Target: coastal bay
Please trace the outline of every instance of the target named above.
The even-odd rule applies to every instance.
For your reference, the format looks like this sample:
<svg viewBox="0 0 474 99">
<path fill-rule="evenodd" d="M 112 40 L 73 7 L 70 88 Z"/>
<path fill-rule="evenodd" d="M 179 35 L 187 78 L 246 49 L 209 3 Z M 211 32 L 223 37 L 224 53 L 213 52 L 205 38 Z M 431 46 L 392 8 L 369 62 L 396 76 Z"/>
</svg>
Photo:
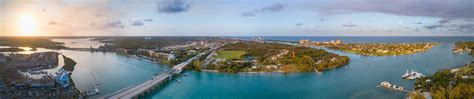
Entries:
<svg viewBox="0 0 474 99">
<path fill-rule="evenodd" d="M 280 73 L 217 73 L 207 72 L 185 71 L 184 74 L 189 76 L 184 76 L 176 78 L 183 83 L 167 83 L 165 86 L 146 94 L 143 98 L 207 98 L 211 96 L 214 98 L 270 98 L 280 99 L 289 95 L 300 94 L 289 98 L 372 98 L 380 98 L 393 99 L 404 98 L 407 94 L 375 88 L 375 85 L 382 81 L 389 81 L 392 83 L 403 86 L 407 89 L 414 89 L 414 81 L 404 80 L 399 76 L 407 70 L 414 69 L 426 75 L 433 75 L 438 69 L 447 68 L 451 68 L 465 64 L 474 59 L 473 57 L 466 54 L 457 55 L 452 53 L 455 41 L 464 41 L 472 39 L 454 38 L 432 37 L 428 39 L 419 38 L 413 41 L 401 42 L 406 39 L 396 39 L 388 40 L 389 42 L 404 43 L 414 43 L 433 40 L 441 43 L 423 53 L 412 54 L 392 57 L 385 56 L 375 57 L 363 56 L 336 50 L 321 48 L 331 53 L 349 57 L 352 61 L 342 68 L 330 69 L 319 75 L 313 72 L 295 73 L 286 74 Z M 94 52 L 63 50 L 59 50 L 59 52 L 78 62 L 71 77 L 79 90 L 84 91 L 93 90 L 92 84 L 95 82 L 91 76 L 91 71 L 95 74 L 98 80 L 103 83 L 98 87 L 102 92 L 98 95 L 89 98 L 95 98 L 150 79 L 155 73 L 160 73 L 170 67 L 164 64 L 157 64 L 143 58 L 126 55 L 121 55 L 110 52 Z M 285 37 L 286 39 L 291 38 L 295 41 L 302 39 L 297 37 Z M 349 38 L 342 41 L 350 41 L 355 38 Z M 342 39 L 340 38 L 322 38 L 325 39 Z M 381 38 L 379 38 L 375 38 L 374 42 L 382 42 L 376 40 Z M 357 41 L 363 41 L 367 39 L 354 40 Z M 38 49 L 39 53 L 45 49 Z M 291 86 L 280 86 L 282 85 L 293 85 Z"/>
</svg>

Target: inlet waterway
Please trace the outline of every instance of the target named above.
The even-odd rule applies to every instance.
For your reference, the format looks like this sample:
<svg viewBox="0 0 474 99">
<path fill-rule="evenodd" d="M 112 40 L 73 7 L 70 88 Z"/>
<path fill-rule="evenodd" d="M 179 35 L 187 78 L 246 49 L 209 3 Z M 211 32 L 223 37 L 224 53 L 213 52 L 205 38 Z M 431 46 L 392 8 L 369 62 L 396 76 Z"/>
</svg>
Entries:
<svg viewBox="0 0 474 99">
<path fill-rule="evenodd" d="M 166 86 L 147 95 L 143 98 L 223 98 L 227 99 L 238 98 L 260 98 L 283 99 L 293 98 L 302 99 L 312 99 L 316 98 L 329 99 L 345 99 L 349 98 L 356 99 L 396 99 L 405 98 L 406 94 L 374 87 L 382 81 L 388 81 L 394 84 L 404 86 L 405 89 L 412 90 L 414 85 L 414 81 L 405 80 L 400 77 L 407 70 L 415 70 L 427 75 L 433 75 L 437 70 L 451 68 L 463 65 L 473 60 L 474 57 L 464 54 L 457 55 L 452 53 L 452 49 L 455 41 L 467 41 L 474 40 L 474 37 L 263 37 L 264 39 L 283 40 L 297 41 L 301 39 L 309 39 L 315 41 L 328 41 L 338 39 L 349 42 L 360 43 L 408 43 L 431 42 L 439 42 L 439 45 L 425 52 L 411 55 L 393 56 L 379 57 L 363 56 L 332 50 L 327 50 L 337 54 L 348 56 L 351 60 L 350 64 L 344 67 L 329 70 L 320 75 L 313 73 L 296 73 L 292 74 L 270 73 L 246 74 L 228 74 L 186 71 L 189 76 L 177 78 L 184 83 L 170 83 Z"/>
<path fill-rule="evenodd" d="M 445 69 L 460 66 L 474 60 L 474 57 L 466 54 L 453 54 L 452 49 L 455 41 L 465 41 L 474 40 L 474 37 L 401 37 L 397 38 L 387 37 L 370 37 L 366 38 L 362 37 L 264 37 L 264 39 L 284 40 L 297 41 L 301 39 L 308 39 L 316 41 L 325 41 L 335 39 L 339 39 L 349 42 L 374 43 L 403 43 L 426 42 L 435 41 L 441 44 L 425 52 L 411 55 L 376 57 L 358 55 L 332 50 L 327 50 L 337 54 L 348 56 L 351 60 L 350 64 L 344 67 L 328 70 L 319 75 L 314 72 L 285 74 L 277 73 L 243 73 L 231 74 L 204 72 L 186 71 L 187 76 L 183 76 L 178 78 L 182 83 L 168 83 L 164 86 L 147 94 L 142 98 L 164 99 L 171 98 L 223 98 L 227 99 L 240 98 L 261 98 L 284 99 L 293 98 L 306 99 L 323 98 L 340 99 L 353 98 L 357 99 L 361 98 L 366 99 L 397 99 L 404 98 L 406 94 L 374 87 L 382 81 L 388 81 L 394 84 L 403 86 L 410 91 L 413 87 L 414 81 L 405 80 L 400 77 L 407 70 L 415 70 L 427 75 L 431 75 L 440 69 Z M 95 75 L 98 81 L 102 83 L 99 87 L 101 92 L 98 96 L 105 95 L 123 88 L 149 80 L 154 74 L 163 72 L 170 67 L 166 65 L 153 63 L 145 59 L 112 53 L 60 50 L 59 52 L 75 60 L 77 64 L 73 72 L 72 77 L 77 88 L 82 91 L 93 90 L 94 79 L 91 75 L 91 71 Z M 86 46 L 82 42 L 80 46 Z"/>
</svg>

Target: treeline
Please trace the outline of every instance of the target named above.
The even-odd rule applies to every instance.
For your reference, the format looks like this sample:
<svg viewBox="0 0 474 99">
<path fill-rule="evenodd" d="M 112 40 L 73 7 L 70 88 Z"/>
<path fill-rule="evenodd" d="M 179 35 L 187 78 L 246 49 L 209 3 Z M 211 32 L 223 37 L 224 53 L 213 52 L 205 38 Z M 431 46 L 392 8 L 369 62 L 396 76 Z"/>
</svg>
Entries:
<svg viewBox="0 0 474 99">
<path fill-rule="evenodd" d="M 299 46 L 294 46 L 283 44 L 273 43 L 251 42 L 239 42 L 241 43 L 228 44 L 220 48 L 220 50 L 243 51 L 248 52 L 243 57 L 251 57 L 256 59 L 258 64 L 256 65 L 281 65 L 283 68 L 276 69 L 272 69 L 258 68 L 257 71 L 272 71 L 295 72 L 302 72 L 321 71 L 326 69 L 333 68 L 345 65 L 349 63 L 349 58 L 345 56 L 340 56 L 336 54 L 330 53 L 324 50 L 305 47 Z M 215 64 L 211 64 L 206 68 L 213 68 L 218 70 L 221 72 L 236 72 L 249 71 L 249 69 L 252 64 L 248 63 L 223 62 L 215 66 Z M 288 52 L 276 60 L 272 59 L 275 55 L 283 53 L 283 49 Z"/>
<path fill-rule="evenodd" d="M 180 45 L 188 43 L 194 41 L 206 40 L 213 39 L 218 39 L 220 38 L 212 37 L 102 37 L 98 38 L 92 39 L 104 43 L 114 44 L 112 45 L 106 45 L 105 47 L 125 48 L 126 49 L 152 49 L 165 47 L 175 45 Z"/>
<path fill-rule="evenodd" d="M 305 47 L 295 47 L 294 50 L 294 55 L 293 57 L 292 53 L 285 55 L 279 62 L 289 66 L 297 66 L 295 67 L 287 67 L 285 71 L 292 72 L 305 72 L 314 71 L 316 70 L 321 71 L 327 69 L 343 66 L 349 63 L 350 59 L 346 56 L 340 56 L 336 54 L 330 53 L 326 51 L 320 49 L 316 49 Z"/>
<path fill-rule="evenodd" d="M 452 70 L 440 70 L 433 75 L 431 76 L 416 80 L 415 86 L 416 84 L 416 89 L 423 91 L 428 91 L 430 92 L 433 99 L 472 99 L 473 96 L 474 98 L 474 80 L 471 75 L 474 75 L 474 64 L 472 61 L 471 64 L 472 65 L 464 66 L 456 69 L 459 69 L 453 73 Z"/>
<path fill-rule="evenodd" d="M 470 49 L 470 50 L 469 54 L 472 55 L 474 55 L 474 41 L 471 41 L 467 42 L 456 42 L 455 44 L 455 48 L 452 50 L 459 50 Z"/>
<path fill-rule="evenodd" d="M 54 42 L 48 39 L 41 37 L 0 37 L 0 46 L 22 46 L 35 48 L 37 47 L 53 49 L 59 49 L 66 48 L 66 47 L 62 45 L 65 43 L 59 42 Z"/>
<path fill-rule="evenodd" d="M 25 51 L 23 49 L 17 48 L 0 48 L 0 52 L 16 52 Z"/>
<path fill-rule="evenodd" d="M 74 67 L 77 63 L 72 59 L 63 55 L 62 56 L 64 60 L 64 66 L 62 68 L 66 70 L 67 71 L 68 71 L 72 72 L 74 69 Z"/>
</svg>

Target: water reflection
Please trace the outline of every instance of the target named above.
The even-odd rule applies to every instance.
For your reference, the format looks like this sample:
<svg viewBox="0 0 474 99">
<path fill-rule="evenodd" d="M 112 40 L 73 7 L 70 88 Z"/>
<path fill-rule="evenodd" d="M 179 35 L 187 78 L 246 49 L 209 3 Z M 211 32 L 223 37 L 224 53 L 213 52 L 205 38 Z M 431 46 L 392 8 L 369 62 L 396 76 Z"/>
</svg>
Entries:
<svg viewBox="0 0 474 99">
<path fill-rule="evenodd" d="M 74 48 L 88 48 L 92 47 L 93 48 L 97 48 L 104 45 L 104 44 L 97 41 L 93 41 L 94 38 L 79 38 L 75 39 L 50 39 L 53 41 L 57 42 L 61 42 L 65 43 L 66 48 L 67 47 Z"/>
</svg>

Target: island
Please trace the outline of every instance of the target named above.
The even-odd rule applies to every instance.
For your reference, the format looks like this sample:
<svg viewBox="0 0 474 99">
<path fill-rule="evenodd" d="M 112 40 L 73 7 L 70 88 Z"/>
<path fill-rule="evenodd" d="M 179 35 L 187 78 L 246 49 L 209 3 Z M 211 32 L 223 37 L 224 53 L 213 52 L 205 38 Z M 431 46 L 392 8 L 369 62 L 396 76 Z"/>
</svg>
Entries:
<svg viewBox="0 0 474 99">
<path fill-rule="evenodd" d="M 25 51 L 25 50 L 20 48 L 14 47 L 12 48 L 0 48 L 0 52 L 16 52 Z"/>
<path fill-rule="evenodd" d="M 415 87 L 415 91 L 409 94 L 410 99 L 423 99 L 427 98 L 427 99 L 431 96 L 434 99 L 472 99 L 473 96 L 474 98 L 474 61 L 473 61 L 468 64 L 467 65 L 451 69 L 448 69 L 440 70 L 433 75 L 419 79 L 416 80 Z"/>
<path fill-rule="evenodd" d="M 296 72 L 320 72 L 327 69 L 339 67 L 344 66 L 349 63 L 349 58 L 346 56 L 339 56 L 339 55 L 327 52 L 324 50 L 300 46 L 296 46 L 284 44 L 259 42 L 249 41 L 239 42 L 226 44 L 217 50 L 209 54 L 207 58 L 203 58 L 202 62 L 195 62 L 188 67 L 195 69 L 200 68 L 207 71 L 213 71 L 229 73 L 248 72 L 281 72 L 285 73 Z"/>
<path fill-rule="evenodd" d="M 458 53 L 458 54 L 463 52 L 466 51 L 467 51 L 469 55 L 474 55 L 474 49 L 473 51 L 474 47 L 474 41 L 470 41 L 468 42 L 457 42 L 456 41 L 455 46 L 453 50 L 453 53 Z"/>
<path fill-rule="evenodd" d="M 61 49 L 66 48 L 63 44 L 65 43 L 51 41 L 50 39 L 43 37 L 0 37 L 0 46 L 20 47 L 29 47 L 34 49 L 37 48 L 57 49 Z M 11 51 L 17 51 L 20 49 L 4 49 L 2 50 Z"/>
<path fill-rule="evenodd" d="M 335 50 L 338 50 L 351 53 L 368 56 L 393 56 L 402 55 L 413 54 L 427 51 L 439 43 L 434 42 L 426 43 L 389 43 L 385 44 L 377 43 L 344 43 L 343 44 L 341 40 L 333 40 L 330 42 L 312 42 L 308 40 L 300 40 L 300 45 L 310 46 L 314 46 L 323 47 Z"/>
</svg>

